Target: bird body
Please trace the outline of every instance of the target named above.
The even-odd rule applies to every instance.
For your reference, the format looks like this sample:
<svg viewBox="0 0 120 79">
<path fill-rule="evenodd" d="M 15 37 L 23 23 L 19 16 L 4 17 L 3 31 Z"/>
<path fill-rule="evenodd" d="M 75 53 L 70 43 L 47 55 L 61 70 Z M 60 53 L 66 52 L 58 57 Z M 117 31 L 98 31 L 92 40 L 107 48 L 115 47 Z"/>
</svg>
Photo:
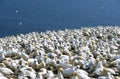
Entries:
<svg viewBox="0 0 120 79">
<path fill-rule="evenodd" d="M 103 76 L 99 76 L 98 79 L 114 79 L 113 75 L 110 75 L 112 74 L 108 72 L 107 75 Z"/>
<path fill-rule="evenodd" d="M 14 72 L 8 68 L 2 68 L 4 67 L 0 68 L 0 72 L 4 75 L 10 75 L 14 74 Z"/>
<path fill-rule="evenodd" d="M 20 69 L 20 73 L 17 75 L 22 76 L 28 76 L 33 79 L 37 78 L 36 77 L 36 75 L 34 69 L 33 69 L 30 67 L 24 67 Z"/>
<path fill-rule="evenodd" d="M 3 76 L 1 77 L 0 75 L 0 79 L 9 79 Z"/>
<path fill-rule="evenodd" d="M 64 68 L 63 75 L 66 77 L 70 77 L 73 73 L 75 70 L 75 68 L 66 68 L 65 70 Z"/>
<path fill-rule="evenodd" d="M 63 62 L 58 63 L 60 64 L 56 64 L 56 67 L 61 67 L 65 69 L 67 68 L 71 68 L 73 66 L 71 64 Z"/>
<path fill-rule="evenodd" d="M 22 56 L 23 59 L 27 61 L 29 59 L 29 55 L 27 55 L 27 54 L 23 52 L 21 56 Z"/>
<path fill-rule="evenodd" d="M 82 73 L 78 75 L 78 78 L 81 79 L 91 79 L 88 75 L 84 74 L 83 75 Z"/>
<path fill-rule="evenodd" d="M 99 62 L 98 62 L 97 66 L 94 72 L 93 70 L 93 74 L 92 72 L 91 75 L 101 75 L 103 71 L 103 67 L 104 68 L 102 64 L 102 61 L 101 61 Z"/>
<path fill-rule="evenodd" d="M 39 72 L 36 78 L 37 79 L 43 79 L 43 75 L 40 73 Z"/>
</svg>

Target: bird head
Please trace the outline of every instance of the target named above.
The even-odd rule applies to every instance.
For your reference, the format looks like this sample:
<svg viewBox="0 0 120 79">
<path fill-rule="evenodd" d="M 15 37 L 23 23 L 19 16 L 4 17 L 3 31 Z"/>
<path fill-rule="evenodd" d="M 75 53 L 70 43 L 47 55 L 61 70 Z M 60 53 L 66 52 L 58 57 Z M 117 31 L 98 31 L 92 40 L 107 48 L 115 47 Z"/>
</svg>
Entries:
<svg viewBox="0 0 120 79">
<path fill-rule="evenodd" d="M 34 70 L 30 67 L 31 68 L 27 68 L 28 71 L 31 71 Z"/>
<path fill-rule="evenodd" d="M 108 68 L 104 67 L 103 66 L 103 71 L 106 72 L 108 72 Z"/>
<path fill-rule="evenodd" d="M 5 58 L 5 62 L 11 62 L 13 60 L 10 58 Z"/>
<path fill-rule="evenodd" d="M 118 76 L 116 76 L 115 79 L 120 79 L 120 77 Z"/>
<path fill-rule="evenodd" d="M 63 72 L 65 70 L 63 68 L 59 68 L 58 71 L 59 72 Z"/>
<path fill-rule="evenodd" d="M 0 63 L 0 67 L 5 67 L 7 66 L 3 63 Z"/>
<path fill-rule="evenodd" d="M 79 75 L 79 73 L 77 72 L 73 72 L 73 74 L 72 74 L 74 77 Z"/>
<path fill-rule="evenodd" d="M 46 65 L 47 64 L 43 61 L 41 61 L 39 65 L 39 67 L 45 67 Z"/>
<path fill-rule="evenodd" d="M 111 64 L 109 65 L 116 66 L 119 64 L 117 63 L 113 61 L 114 62 L 109 63 Z"/>
<path fill-rule="evenodd" d="M 47 55 L 43 57 L 46 59 L 48 59 L 48 55 Z"/>
<path fill-rule="evenodd" d="M 83 56 L 81 55 L 78 57 L 81 59 L 83 59 Z"/>
</svg>

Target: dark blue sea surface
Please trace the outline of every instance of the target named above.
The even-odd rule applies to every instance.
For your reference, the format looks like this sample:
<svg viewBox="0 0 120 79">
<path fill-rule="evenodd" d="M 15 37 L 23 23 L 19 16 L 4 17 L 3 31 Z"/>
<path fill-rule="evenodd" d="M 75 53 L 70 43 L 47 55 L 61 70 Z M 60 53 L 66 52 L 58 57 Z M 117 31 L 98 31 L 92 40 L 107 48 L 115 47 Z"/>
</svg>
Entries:
<svg viewBox="0 0 120 79">
<path fill-rule="evenodd" d="M 21 33 L 25 34 L 34 31 L 43 32 L 49 30 L 57 30 L 61 29 L 62 30 L 66 28 L 69 29 L 76 29 L 81 27 L 82 26 L 96 26 L 101 25 L 105 26 L 110 25 L 120 25 L 120 0 L 0 0 L 0 37 L 19 34 Z"/>
</svg>

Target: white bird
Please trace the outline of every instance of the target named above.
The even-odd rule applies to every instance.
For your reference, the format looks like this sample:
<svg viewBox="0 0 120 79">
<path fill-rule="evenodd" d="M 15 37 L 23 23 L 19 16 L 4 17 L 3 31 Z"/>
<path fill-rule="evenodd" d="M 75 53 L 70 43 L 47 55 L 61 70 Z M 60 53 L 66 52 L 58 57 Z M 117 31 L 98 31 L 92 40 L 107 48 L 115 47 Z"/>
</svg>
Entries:
<svg viewBox="0 0 120 79">
<path fill-rule="evenodd" d="M 48 70 L 46 75 L 45 73 L 45 79 L 61 79 L 59 78 L 53 74 L 54 73 L 50 70 L 49 72 Z"/>
<path fill-rule="evenodd" d="M 43 77 L 42 73 L 38 73 L 38 76 L 37 74 L 36 79 L 43 79 Z"/>
<path fill-rule="evenodd" d="M 88 75 L 81 73 L 79 73 L 78 76 L 79 79 L 91 79 Z"/>
<path fill-rule="evenodd" d="M 0 61 L 2 61 L 6 58 L 3 53 L 1 54 L 0 55 Z"/>
<path fill-rule="evenodd" d="M 92 76 L 97 75 L 101 75 L 103 71 L 104 66 L 102 65 L 102 61 L 98 62 L 98 63 L 96 67 L 95 72 L 94 70 L 91 74 Z"/>
<path fill-rule="evenodd" d="M 119 71 L 120 69 L 120 63 L 116 63 L 115 66 L 116 66 Z"/>
<path fill-rule="evenodd" d="M 58 68 L 60 67 L 66 69 L 67 68 L 71 68 L 72 66 L 72 65 L 66 62 L 60 62 L 54 65 Z"/>
<path fill-rule="evenodd" d="M 112 54 L 108 53 L 108 57 L 109 56 L 111 61 L 118 59 L 120 59 L 120 55 Z"/>
<path fill-rule="evenodd" d="M 120 79 L 120 77 L 118 76 L 116 76 L 115 79 Z"/>
<path fill-rule="evenodd" d="M 102 10 L 104 7 L 105 6 L 101 6 Z"/>
<path fill-rule="evenodd" d="M 12 70 L 17 70 L 17 68 L 19 64 L 17 60 L 16 61 L 8 58 L 7 59 L 3 61 L 7 67 L 8 67 Z"/>
<path fill-rule="evenodd" d="M 24 23 L 21 22 L 20 21 L 18 25 L 20 26 Z"/>
<path fill-rule="evenodd" d="M 28 62 L 31 67 L 32 67 L 37 63 L 38 65 L 38 63 L 37 59 L 31 58 L 27 60 L 29 61 Z"/>
<path fill-rule="evenodd" d="M 23 67 L 25 66 L 28 65 L 28 62 L 23 60 L 24 59 L 19 59 L 19 66 L 22 66 L 20 67 L 24 66 Z"/>
<path fill-rule="evenodd" d="M 84 70 L 80 69 L 76 69 L 75 73 L 76 72 L 80 74 L 83 74 L 88 75 L 88 73 Z"/>
<path fill-rule="evenodd" d="M 26 61 L 29 59 L 29 55 L 25 54 L 27 53 L 22 52 L 21 55 L 22 53 L 21 57 Z"/>
<path fill-rule="evenodd" d="M 1 77 L 5 76 L 1 73 L 0 72 L 0 77 Z"/>
<path fill-rule="evenodd" d="M 73 66 L 72 68 L 68 68 L 64 69 L 63 74 L 64 77 L 69 77 L 74 73 L 75 69 Z"/>
<path fill-rule="evenodd" d="M 114 69 L 108 68 L 104 68 L 104 71 L 109 72 L 108 75 L 109 73 L 114 75 L 117 74 L 116 71 L 112 70 Z"/>
<path fill-rule="evenodd" d="M 111 62 L 110 64 L 115 64 L 120 63 L 120 58 L 118 59 L 117 59 Z"/>
<path fill-rule="evenodd" d="M 79 73 L 82 74 L 80 73 L 87 75 L 89 74 L 85 71 L 81 69 L 78 69 L 73 66 L 74 67 L 64 69 L 63 74 L 63 76 L 68 77 L 69 77 L 75 72 Z"/>
<path fill-rule="evenodd" d="M 60 58 L 63 62 L 65 61 L 69 61 L 70 60 L 68 55 L 61 55 Z"/>
<path fill-rule="evenodd" d="M 31 67 L 36 70 L 37 69 L 41 68 L 39 66 L 41 65 L 39 65 L 37 60 L 34 60 L 34 62 L 30 64 Z"/>
<path fill-rule="evenodd" d="M 73 74 L 72 78 L 70 79 L 92 79 L 87 75 L 83 73 L 84 72 L 79 73 L 75 71 Z"/>
<path fill-rule="evenodd" d="M 15 12 L 18 13 L 19 11 L 17 8 Z"/>
<path fill-rule="evenodd" d="M 48 48 L 46 48 L 50 51 L 48 52 L 54 52 L 54 48 L 52 46 L 48 46 Z"/>
<path fill-rule="evenodd" d="M 0 75 L 0 79 L 9 79 L 3 76 L 1 77 Z"/>
<path fill-rule="evenodd" d="M 58 54 L 62 53 L 61 52 L 58 48 L 56 50 L 55 48 L 55 53 Z"/>
<path fill-rule="evenodd" d="M 72 75 L 71 79 L 79 79 L 78 75 L 80 75 L 76 72 L 75 71 Z"/>
<path fill-rule="evenodd" d="M 18 51 L 18 49 L 16 48 L 12 48 L 11 52 L 13 53 L 17 53 Z"/>
<path fill-rule="evenodd" d="M 26 76 L 18 75 L 18 77 L 16 78 L 21 79 L 30 79 Z"/>
<path fill-rule="evenodd" d="M 114 79 L 113 75 L 110 75 L 112 74 L 108 72 L 106 76 L 99 76 L 98 79 Z"/>
<path fill-rule="evenodd" d="M 39 73 L 43 75 L 47 74 L 47 69 L 45 68 L 41 68 Z"/>
<path fill-rule="evenodd" d="M 52 70 L 48 70 L 47 72 L 47 76 L 51 77 L 51 78 L 55 76 Z"/>
<path fill-rule="evenodd" d="M 84 65 L 84 69 L 93 68 L 94 65 L 95 67 L 96 61 L 93 57 L 90 57 L 87 63 Z"/>
<path fill-rule="evenodd" d="M 86 62 L 86 61 L 82 59 L 78 59 L 78 63 L 80 66 L 84 66 Z"/>
<path fill-rule="evenodd" d="M 44 62 L 49 65 L 55 65 L 56 64 L 56 60 L 54 59 L 47 58 L 49 57 L 47 56 L 43 57 L 45 58 L 45 61 Z"/>
<path fill-rule="evenodd" d="M 63 68 L 59 68 L 58 71 L 58 78 L 60 79 L 64 79 L 62 72 L 64 71 Z"/>
<path fill-rule="evenodd" d="M 50 52 L 47 54 L 49 58 L 54 59 L 57 55 L 54 53 Z"/>
<path fill-rule="evenodd" d="M 46 67 L 46 63 L 44 61 L 40 61 L 39 66 L 39 67 L 43 68 Z"/>
<path fill-rule="evenodd" d="M 17 75 L 22 76 L 26 76 L 31 78 L 34 79 L 36 78 L 36 75 L 34 69 L 33 69 L 30 67 L 24 67 L 20 69 L 20 73 Z"/>
<path fill-rule="evenodd" d="M 4 51 L 2 46 L 0 46 L 0 54 L 4 52 L 2 51 Z"/>
<path fill-rule="evenodd" d="M 0 72 L 4 75 L 8 75 L 6 76 L 14 74 L 14 72 L 8 68 L 2 67 L 0 67 Z"/>
</svg>

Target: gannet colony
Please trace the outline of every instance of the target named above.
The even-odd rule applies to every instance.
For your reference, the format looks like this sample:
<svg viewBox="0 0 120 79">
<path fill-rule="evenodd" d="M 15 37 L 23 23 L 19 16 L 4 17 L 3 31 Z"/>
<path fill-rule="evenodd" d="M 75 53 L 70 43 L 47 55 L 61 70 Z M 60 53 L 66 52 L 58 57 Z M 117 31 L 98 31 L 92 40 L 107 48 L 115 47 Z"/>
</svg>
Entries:
<svg viewBox="0 0 120 79">
<path fill-rule="evenodd" d="M 104 26 L 99 26 L 97 27 L 84 27 L 80 29 L 75 29 L 71 30 L 66 29 L 63 31 L 60 30 L 56 31 L 49 31 L 38 33 L 39 32 L 34 32 L 27 34 L 26 35 L 22 34 L 15 36 L 0 38 L 0 79 L 120 79 L 120 27 L 116 26 L 113 27 L 111 26 L 102 27 Z"/>
</svg>

